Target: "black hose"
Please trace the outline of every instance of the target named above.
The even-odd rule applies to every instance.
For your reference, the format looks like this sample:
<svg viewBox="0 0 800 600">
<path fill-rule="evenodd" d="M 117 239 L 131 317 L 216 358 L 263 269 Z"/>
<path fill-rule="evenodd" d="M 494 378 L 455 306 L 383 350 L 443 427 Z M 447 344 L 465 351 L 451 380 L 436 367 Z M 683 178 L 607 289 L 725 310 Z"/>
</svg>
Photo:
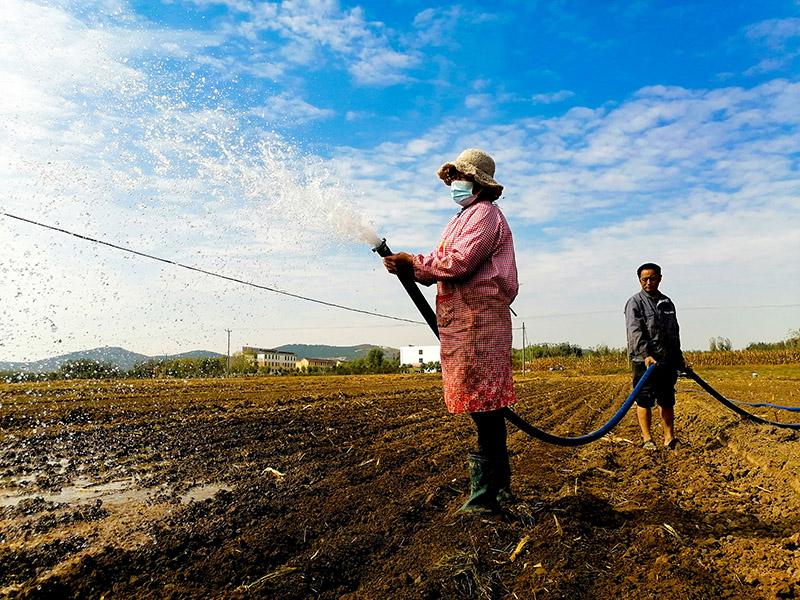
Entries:
<svg viewBox="0 0 800 600">
<path fill-rule="evenodd" d="M 577 446 L 589 443 L 602 437 L 612 430 L 626 414 L 632 405 L 655 366 L 651 365 L 645 372 L 634 389 L 623 404 L 607 423 L 595 431 L 585 435 L 574 437 L 566 437 L 554 435 L 544 431 L 532 425 L 510 408 L 506 407 L 502 409 L 505 419 L 530 436 L 546 443 L 563 446 Z M 438 326 L 436 320 L 436 315 L 417 286 L 414 277 L 413 271 L 398 270 L 397 275 L 409 295 L 438 339 L 439 337 Z M 384 240 L 372 250 L 384 258 L 393 254 Z"/>
<path fill-rule="evenodd" d="M 784 423 L 767 420 L 757 416 L 741 408 L 726 398 L 706 382 L 696 373 L 690 367 L 685 370 L 686 375 L 695 381 L 702 388 L 713 397 L 728 408 L 748 420 L 758 423 L 787 429 L 800 430 L 800 423 Z"/>
<path fill-rule="evenodd" d="M 397 276 L 408 294 L 437 338 L 439 337 L 438 326 L 435 313 L 418 287 L 414 278 L 413 270 L 398 269 Z M 381 243 L 372 250 L 377 253 L 382 257 L 386 257 L 393 254 L 386 243 L 385 238 Z"/>
</svg>

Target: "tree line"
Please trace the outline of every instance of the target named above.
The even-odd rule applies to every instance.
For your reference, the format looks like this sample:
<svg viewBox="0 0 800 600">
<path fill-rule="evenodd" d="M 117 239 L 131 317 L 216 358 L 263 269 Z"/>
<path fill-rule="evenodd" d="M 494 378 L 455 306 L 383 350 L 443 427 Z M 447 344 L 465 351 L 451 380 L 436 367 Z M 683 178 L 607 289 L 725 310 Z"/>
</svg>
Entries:
<svg viewBox="0 0 800 600">
<path fill-rule="evenodd" d="M 387 359 L 383 350 L 379 348 L 372 348 L 365 357 L 345 362 L 331 368 L 314 367 L 284 370 L 266 366 L 260 366 L 240 353 L 231 357 L 229 365 L 227 357 L 184 358 L 178 359 L 152 359 L 135 365 L 130 369 L 124 369 L 112 363 L 87 359 L 80 359 L 68 361 L 60 365 L 54 372 L 0 372 L 0 379 L 7 382 L 85 379 L 106 379 L 125 378 L 144 379 L 167 378 L 208 378 L 228 376 L 283 375 L 337 374 L 341 375 L 354 374 L 381 374 L 402 372 L 407 370 L 399 365 L 399 360 Z"/>
<path fill-rule="evenodd" d="M 229 365 L 227 357 L 216 357 L 149 360 L 126 370 L 111 363 L 85 359 L 72 360 L 64 363 L 55 371 L 43 373 L 0 372 L 0 381 L 10 382 L 85 379 L 135 378 L 142 379 L 169 378 L 205 378 L 230 376 L 285 375 L 299 376 L 328 374 L 335 375 L 404 373 L 412 371 L 423 372 L 441 372 L 441 362 L 431 362 L 414 368 L 400 364 L 398 359 L 387 359 L 383 350 L 379 348 L 372 348 L 365 357 L 345 362 L 330 368 L 318 367 L 284 370 L 259 365 L 240 353 L 231 357 Z M 532 344 L 512 351 L 512 363 L 515 369 L 519 369 L 535 360 L 564 358 L 572 360 L 583 359 L 617 362 L 627 360 L 627 351 L 623 348 L 611 348 L 604 344 L 587 350 L 569 342 Z M 788 339 L 777 342 L 757 342 L 749 344 L 743 352 L 800 351 L 800 329 L 790 330 Z M 711 353 L 732 352 L 730 338 L 718 337 L 709 338 L 709 349 Z"/>
<path fill-rule="evenodd" d="M 762 342 L 752 343 L 747 346 L 745 350 L 796 350 L 800 349 L 800 329 L 795 329 L 789 331 L 789 336 L 786 340 L 768 343 Z"/>
</svg>

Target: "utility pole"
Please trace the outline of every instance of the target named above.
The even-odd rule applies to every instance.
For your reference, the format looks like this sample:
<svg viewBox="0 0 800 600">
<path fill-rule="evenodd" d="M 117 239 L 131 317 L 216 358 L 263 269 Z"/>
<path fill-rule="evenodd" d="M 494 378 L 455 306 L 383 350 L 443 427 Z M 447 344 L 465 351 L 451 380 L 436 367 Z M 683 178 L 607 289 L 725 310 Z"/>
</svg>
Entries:
<svg viewBox="0 0 800 600">
<path fill-rule="evenodd" d="M 230 337 L 231 331 L 230 329 L 226 329 L 227 335 L 227 353 L 226 370 L 226 374 L 229 374 L 230 370 Z"/>
<path fill-rule="evenodd" d="M 525 325 L 523 321 L 522 328 L 522 365 L 523 377 L 526 372 L 526 368 L 525 364 L 526 360 L 526 347 L 525 349 L 526 341 Z"/>
</svg>

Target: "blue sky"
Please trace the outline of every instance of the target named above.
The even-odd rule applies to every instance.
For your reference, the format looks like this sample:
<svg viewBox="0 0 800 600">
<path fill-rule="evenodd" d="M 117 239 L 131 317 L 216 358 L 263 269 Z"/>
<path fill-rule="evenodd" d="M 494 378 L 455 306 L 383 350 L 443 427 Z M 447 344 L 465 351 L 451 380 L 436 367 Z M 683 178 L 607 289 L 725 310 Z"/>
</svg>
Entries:
<svg viewBox="0 0 800 600">
<path fill-rule="evenodd" d="M 697 3 L 498 2 L 485 5 L 389 1 L 363 5 L 332 2 L 257 3 L 237 2 L 135 2 L 132 9 L 153 27 L 189 28 L 210 37 L 205 59 L 219 62 L 202 70 L 232 104 L 253 109 L 276 103 L 276 96 L 292 107 L 277 123 L 271 113 L 267 125 L 298 133 L 304 142 L 330 148 L 343 144 L 369 148 L 376 140 L 404 142 L 411 135 L 428 131 L 446 119 L 483 117 L 491 124 L 525 118 L 558 116 L 571 107 L 596 107 L 619 102 L 648 85 L 678 86 L 690 89 L 754 84 L 796 70 L 798 11 L 796 3 L 709 2 Z M 213 67 L 225 65 L 226 74 Z"/>
<path fill-rule="evenodd" d="M 664 289 L 677 303 L 686 348 L 706 348 L 710 336 L 730 337 L 735 347 L 785 337 L 800 326 L 800 272 L 795 262 L 800 240 L 800 2 L 508 2 L 476 3 L 201 0 L 156 2 L 114 0 L 37 2 L 6 0 L 0 10 L 1 41 L 0 206 L 1 210 L 241 279 L 356 308 L 416 319 L 414 309 L 356 233 L 361 226 L 387 237 L 393 249 L 427 253 L 455 208 L 434 171 L 465 147 L 482 147 L 495 157 L 505 193 L 499 202 L 514 231 L 522 288 L 514 307 L 532 341 L 624 345 L 621 306 L 636 289 L 635 268 L 650 259 L 664 266 Z M 149 355 L 200 348 L 224 351 L 228 328 L 235 346 L 304 343 L 405 345 L 431 343 L 425 327 L 345 312 L 177 270 L 7 219 L 0 217 L 0 265 L 9 285 L 3 285 L 0 360 L 29 360 L 95 346 L 120 345 Z"/>
</svg>

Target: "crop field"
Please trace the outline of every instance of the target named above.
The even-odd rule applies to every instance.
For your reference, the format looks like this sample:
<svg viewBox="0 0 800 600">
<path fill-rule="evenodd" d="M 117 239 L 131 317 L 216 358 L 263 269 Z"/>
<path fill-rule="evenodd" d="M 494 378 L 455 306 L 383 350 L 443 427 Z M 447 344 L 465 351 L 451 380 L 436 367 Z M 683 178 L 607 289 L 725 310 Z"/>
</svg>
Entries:
<svg viewBox="0 0 800 600">
<path fill-rule="evenodd" d="M 800 439 L 794 431 L 746 423 L 684 378 L 677 383 L 676 429 L 683 443 L 677 450 L 643 451 L 633 412 L 606 439 L 574 449 L 546 445 L 509 426 L 509 443 L 517 502 L 494 518 L 455 515 L 467 492 L 466 455 L 475 443 L 470 418 L 446 414 L 438 375 L 388 375 L 189 380 L 50 382 L 0 385 L 0 596 L 15 598 L 385 598 L 800 598 Z M 518 411 L 535 425 L 562 435 L 577 435 L 596 429 L 612 415 L 630 391 L 627 373 L 595 374 L 568 369 L 517 376 Z M 702 377 L 730 399 L 800 405 L 800 369 L 797 365 L 697 367 Z M 800 414 L 756 409 L 764 418 L 800 421 Z"/>
</svg>

